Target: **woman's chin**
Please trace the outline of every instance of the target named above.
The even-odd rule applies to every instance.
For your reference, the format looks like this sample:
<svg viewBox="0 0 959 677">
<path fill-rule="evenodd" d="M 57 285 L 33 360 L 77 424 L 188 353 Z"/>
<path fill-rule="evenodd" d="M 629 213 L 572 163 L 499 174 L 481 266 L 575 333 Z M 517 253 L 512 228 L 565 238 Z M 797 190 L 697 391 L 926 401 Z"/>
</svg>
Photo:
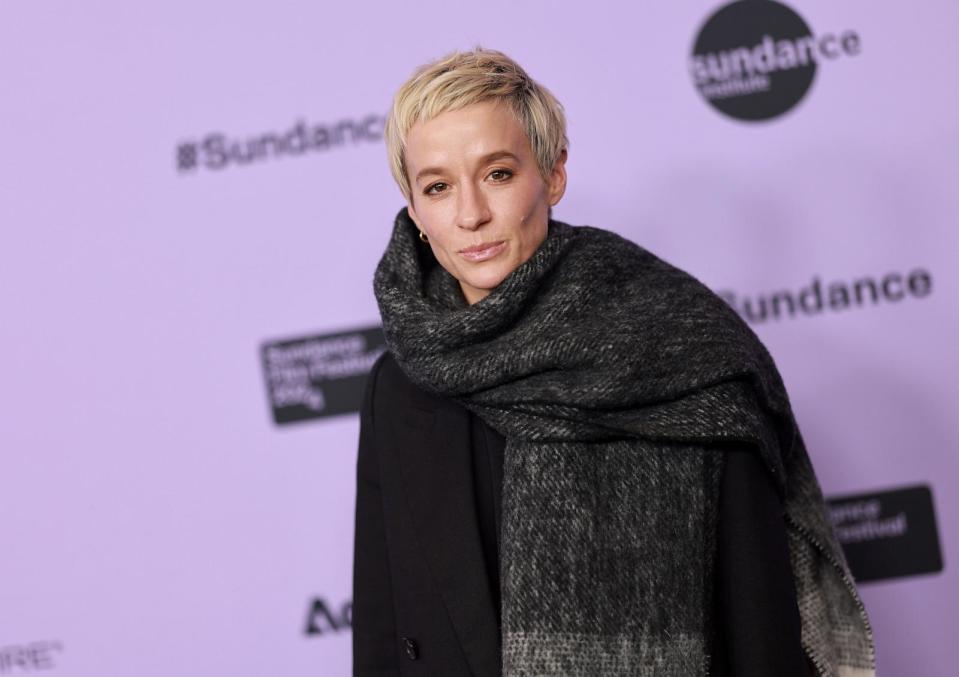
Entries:
<svg viewBox="0 0 959 677">
<path fill-rule="evenodd" d="M 470 302 L 474 302 L 480 298 L 484 298 L 498 286 L 502 283 L 506 276 L 505 274 L 490 274 L 478 275 L 475 274 L 471 275 L 466 275 L 459 278 L 460 284 L 464 290 L 464 294 Z"/>
<path fill-rule="evenodd" d="M 487 291 L 491 291 L 499 285 L 507 277 L 507 273 L 500 271 L 484 271 L 484 274 L 478 274 L 468 275 L 464 277 L 463 281 L 472 287 L 478 289 L 482 289 Z"/>
</svg>

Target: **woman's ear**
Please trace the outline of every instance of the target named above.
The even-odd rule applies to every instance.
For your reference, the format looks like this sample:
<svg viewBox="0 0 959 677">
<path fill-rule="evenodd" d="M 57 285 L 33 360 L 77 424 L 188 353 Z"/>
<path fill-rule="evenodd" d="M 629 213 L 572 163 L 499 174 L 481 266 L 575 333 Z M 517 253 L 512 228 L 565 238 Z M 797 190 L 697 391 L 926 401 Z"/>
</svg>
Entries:
<svg viewBox="0 0 959 677">
<path fill-rule="evenodd" d="M 567 149 L 564 147 L 552 170 L 548 184 L 548 189 L 549 205 L 552 206 L 558 203 L 562 197 L 565 191 L 567 180 L 565 164 L 568 154 Z"/>
<path fill-rule="evenodd" d="M 413 204 L 413 199 L 411 194 L 407 201 L 407 210 L 410 217 L 419 229 L 422 231 L 422 226 L 421 228 L 420 222 L 415 212 Z"/>
</svg>

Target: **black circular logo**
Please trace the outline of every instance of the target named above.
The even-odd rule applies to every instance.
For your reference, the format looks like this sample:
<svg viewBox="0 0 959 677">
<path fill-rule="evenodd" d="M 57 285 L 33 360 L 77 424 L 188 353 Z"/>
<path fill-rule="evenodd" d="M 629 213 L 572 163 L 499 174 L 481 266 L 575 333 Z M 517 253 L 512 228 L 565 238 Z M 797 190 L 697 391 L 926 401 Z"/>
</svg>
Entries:
<svg viewBox="0 0 959 677">
<path fill-rule="evenodd" d="M 749 121 L 767 120 L 787 112 L 801 100 L 809 89 L 816 73 L 818 44 L 807 24 L 794 10 L 774 0 L 738 0 L 720 8 L 703 24 L 694 44 L 690 67 L 694 82 L 702 96 L 719 111 L 734 118 Z"/>
</svg>

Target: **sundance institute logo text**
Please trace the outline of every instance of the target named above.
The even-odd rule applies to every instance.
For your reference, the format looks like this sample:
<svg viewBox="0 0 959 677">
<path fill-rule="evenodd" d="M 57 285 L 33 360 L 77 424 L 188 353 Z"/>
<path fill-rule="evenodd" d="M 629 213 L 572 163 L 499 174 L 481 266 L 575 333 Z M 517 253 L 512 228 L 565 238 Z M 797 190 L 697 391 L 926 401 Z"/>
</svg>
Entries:
<svg viewBox="0 0 959 677">
<path fill-rule="evenodd" d="M 815 34 L 799 14 L 785 5 L 771 0 L 738 0 L 720 8 L 706 20 L 695 39 L 689 66 L 693 81 L 700 93 L 715 109 L 732 118 L 748 121 L 768 120 L 784 114 L 798 104 L 809 91 L 820 63 L 858 55 L 861 50 L 861 39 L 855 31 Z"/>
</svg>

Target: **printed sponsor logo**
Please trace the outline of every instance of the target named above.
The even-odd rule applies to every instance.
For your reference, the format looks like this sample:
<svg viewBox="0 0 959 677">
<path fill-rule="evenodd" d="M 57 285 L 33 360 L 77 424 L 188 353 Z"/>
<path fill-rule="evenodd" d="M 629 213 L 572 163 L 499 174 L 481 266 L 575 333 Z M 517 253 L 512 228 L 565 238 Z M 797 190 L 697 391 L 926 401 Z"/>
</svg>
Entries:
<svg viewBox="0 0 959 677">
<path fill-rule="evenodd" d="M 705 21 L 695 40 L 689 65 L 694 84 L 705 100 L 721 113 L 739 120 L 756 121 L 772 119 L 789 111 L 801 101 L 810 89 L 820 64 L 861 53 L 861 42 L 858 33 L 852 30 L 835 33 L 814 34 L 804 19 L 790 7 L 772 0 L 739 0 L 720 7 Z"/>
<path fill-rule="evenodd" d="M 905 273 L 891 272 L 877 276 L 864 276 L 848 281 L 835 281 L 823 282 L 819 276 L 814 276 L 809 284 L 796 290 L 784 289 L 768 293 L 746 294 L 725 290 L 715 292 L 725 300 L 748 322 L 753 324 L 805 316 L 813 316 L 888 303 L 895 303 L 910 299 L 922 299 L 932 294 L 933 282 L 931 273 L 920 267 Z"/>
<path fill-rule="evenodd" d="M 874 493 L 830 498 L 827 502 L 829 512 L 837 538 L 841 544 L 854 577 L 860 582 L 871 581 L 940 572 L 943 566 L 931 491 L 928 486 L 920 485 Z"/>
<path fill-rule="evenodd" d="M 313 636 L 334 634 L 351 628 L 352 600 L 349 600 L 337 608 L 329 604 L 325 599 L 317 597 L 310 600 L 308 608 L 304 631 L 306 635 Z"/>
<path fill-rule="evenodd" d="M 268 394 L 275 423 L 281 424 L 359 411 L 367 375 L 372 365 L 385 349 L 385 341 L 381 328 L 376 327 L 343 333 L 318 335 L 267 342 L 261 346 L 261 357 Z"/>
<path fill-rule="evenodd" d="M 42 640 L 19 644 L 0 646 L 0 675 L 11 675 L 26 674 L 55 669 L 63 651 L 63 643 L 57 640 Z"/>
<path fill-rule="evenodd" d="M 201 170 L 219 171 L 233 167 L 246 166 L 271 160 L 305 156 L 315 152 L 321 152 L 342 146 L 382 141 L 385 116 L 377 114 L 371 114 L 357 119 L 345 119 L 333 124 L 317 124 L 299 120 L 287 129 L 237 137 L 218 132 L 211 132 L 198 139 L 180 141 L 175 150 L 175 163 L 180 174 L 191 174 Z"/>
</svg>

